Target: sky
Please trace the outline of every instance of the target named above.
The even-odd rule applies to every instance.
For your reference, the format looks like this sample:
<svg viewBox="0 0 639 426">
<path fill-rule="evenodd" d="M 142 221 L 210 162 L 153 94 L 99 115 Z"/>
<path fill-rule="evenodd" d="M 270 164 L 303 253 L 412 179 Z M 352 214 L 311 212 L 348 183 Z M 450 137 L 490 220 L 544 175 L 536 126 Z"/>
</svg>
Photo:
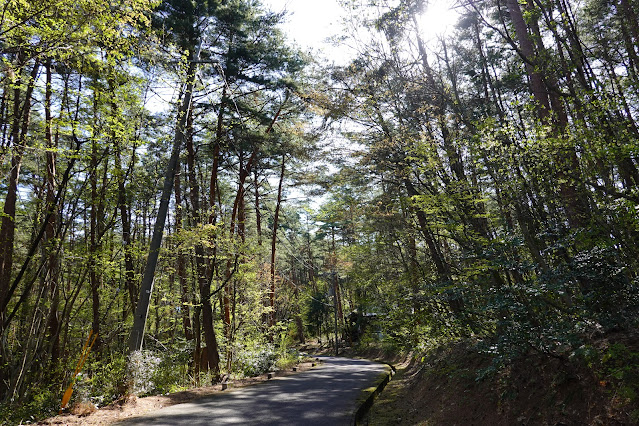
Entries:
<svg viewBox="0 0 639 426">
<path fill-rule="evenodd" d="M 283 25 L 285 31 L 289 33 L 302 47 L 318 47 L 326 38 L 339 32 L 339 18 L 341 10 L 336 0 L 323 0 L 319 1 L 299 0 L 262 0 L 263 4 L 270 8 L 273 12 L 280 12 L 286 9 L 289 13 L 286 19 L 287 22 Z"/>
<path fill-rule="evenodd" d="M 327 38 L 340 34 L 342 10 L 337 0 L 262 0 L 263 5 L 275 12 L 287 11 L 288 13 L 282 26 L 283 30 L 305 50 L 310 50 L 322 56 L 330 61 L 343 65 L 347 64 L 350 59 L 349 52 L 325 42 Z M 428 8 L 419 20 L 423 39 L 428 43 L 436 40 L 437 36 L 451 29 L 458 14 L 451 10 L 450 6 L 458 2 L 454 0 L 430 0 Z M 168 101 L 176 92 L 164 93 L 160 88 L 156 88 L 158 98 L 151 102 L 153 110 L 160 110 L 168 107 Z"/>
<path fill-rule="evenodd" d="M 262 0 L 263 4 L 275 12 L 286 10 L 290 13 L 282 27 L 302 48 L 328 49 L 328 45 L 323 42 L 326 38 L 340 33 L 340 17 L 342 13 L 337 0 Z M 451 28 L 458 14 L 449 7 L 456 2 L 449 0 L 431 0 L 430 4 L 424 14 L 420 17 L 419 22 L 425 41 L 429 42 Z M 331 56 L 336 54 L 334 46 L 331 50 Z"/>
<path fill-rule="evenodd" d="M 337 0 L 262 0 L 262 4 L 274 12 L 281 12 L 285 10 L 289 13 L 281 27 L 302 49 L 318 52 L 324 50 L 322 56 L 339 64 L 346 64 L 349 60 L 348 52 L 325 42 L 327 38 L 340 34 L 342 10 Z M 422 16 L 418 19 L 423 38 L 427 44 L 436 40 L 437 36 L 441 35 L 452 27 L 457 16 L 456 12 L 450 10 L 450 5 L 454 4 L 454 0 L 430 0 L 430 5 Z M 298 190 L 291 190 L 286 199 L 307 199 L 313 209 L 318 209 L 325 197 L 308 197 Z"/>
</svg>

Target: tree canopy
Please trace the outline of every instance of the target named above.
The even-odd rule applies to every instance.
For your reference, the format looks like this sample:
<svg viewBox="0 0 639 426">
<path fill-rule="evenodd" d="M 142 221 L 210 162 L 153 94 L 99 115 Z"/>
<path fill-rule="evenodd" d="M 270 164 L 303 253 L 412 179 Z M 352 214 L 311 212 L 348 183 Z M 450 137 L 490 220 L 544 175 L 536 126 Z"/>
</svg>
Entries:
<svg viewBox="0 0 639 426">
<path fill-rule="evenodd" d="M 353 345 L 376 341 L 397 351 L 420 351 L 453 339 L 472 339 L 500 365 L 531 351 L 565 360 L 577 356 L 594 335 L 636 327 L 638 318 L 639 228 L 639 4 L 634 0 L 472 0 L 457 4 L 459 19 L 451 34 L 427 43 L 419 19 L 431 2 L 419 0 L 342 1 L 346 21 L 336 47 L 351 46 L 354 57 L 347 65 L 324 63 L 289 42 L 279 26 L 286 14 L 272 12 L 257 0 L 5 1 L 0 19 L 0 217 L 0 419 L 13 421 L 57 411 L 63 391 L 75 380 L 78 397 L 105 404 L 129 392 L 150 393 L 267 371 L 298 356 L 288 349 L 309 339 Z M 71 375 L 88 335 L 97 336 L 83 377 Z"/>
</svg>

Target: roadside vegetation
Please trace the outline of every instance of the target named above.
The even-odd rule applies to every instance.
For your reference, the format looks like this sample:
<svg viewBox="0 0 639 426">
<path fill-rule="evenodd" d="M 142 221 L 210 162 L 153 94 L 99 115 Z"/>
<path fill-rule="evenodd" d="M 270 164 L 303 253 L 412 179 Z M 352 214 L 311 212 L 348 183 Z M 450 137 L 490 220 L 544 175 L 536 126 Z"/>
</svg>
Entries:
<svg viewBox="0 0 639 426">
<path fill-rule="evenodd" d="M 335 46 L 349 46 L 354 57 L 347 65 L 328 64 L 290 43 L 279 28 L 285 14 L 273 12 L 256 0 L 55 0 L 44 2 L 5 0 L 0 23 L 0 423 L 36 421 L 59 412 L 65 390 L 73 390 L 68 406 L 100 407 L 137 396 L 173 392 L 291 367 L 311 339 L 328 351 L 335 346 L 382 349 L 391 357 L 408 357 L 401 385 L 387 394 L 410 406 L 405 423 L 447 424 L 452 407 L 464 406 L 464 418 L 476 423 L 639 422 L 639 350 L 635 333 L 639 322 L 639 8 L 637 0 L 472 0 L 454 3 L 460 18 L 451 34 L 427 41 L 420 25 L 428 0 L 343 0 L 343 25 Z"/>
</svg>

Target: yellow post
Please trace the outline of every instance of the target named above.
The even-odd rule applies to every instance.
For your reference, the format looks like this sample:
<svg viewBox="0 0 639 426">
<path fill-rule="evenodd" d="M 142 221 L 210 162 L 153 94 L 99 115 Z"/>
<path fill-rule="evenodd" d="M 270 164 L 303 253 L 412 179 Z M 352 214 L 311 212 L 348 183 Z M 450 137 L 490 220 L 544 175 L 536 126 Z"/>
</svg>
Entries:
<svg viewBox="0 0 639 426">
<path fill-rule="evenodd" d="M 64 394 L 62 398 L 59 414 L 61 414 L 66 407 L 69 402 L 73 392 L 73 387 L 75 383 L 75 379 L 80 372 L 86 361 L 93 345 L 97 339 L 98 335 L 97 332 L 94 336 L 92 329 L 82 349 L 80 356 L 69 385 Z M 93 339 L 91 340 L 92 335 Z"/>
</svg>

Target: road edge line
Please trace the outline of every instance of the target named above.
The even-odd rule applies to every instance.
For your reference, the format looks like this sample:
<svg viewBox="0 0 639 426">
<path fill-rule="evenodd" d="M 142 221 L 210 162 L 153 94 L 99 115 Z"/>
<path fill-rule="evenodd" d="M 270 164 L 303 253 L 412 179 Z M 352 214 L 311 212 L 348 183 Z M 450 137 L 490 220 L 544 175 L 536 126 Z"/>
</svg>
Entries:
<svg viewBox="0 0 639 426">
<path fill-rule="evenodd" d="M 357 400 L 363 400 L 353 415 L 351 424 L 354 426 L 358 426 L 373 405 L 375 398 L 380 394 L 391 379 L 397 369 L 391 363 L 386 363 L 387 367 L 386 371 L 380 376 L 376 384 L 362 391 L 362 396 Z"/>
</svg>

